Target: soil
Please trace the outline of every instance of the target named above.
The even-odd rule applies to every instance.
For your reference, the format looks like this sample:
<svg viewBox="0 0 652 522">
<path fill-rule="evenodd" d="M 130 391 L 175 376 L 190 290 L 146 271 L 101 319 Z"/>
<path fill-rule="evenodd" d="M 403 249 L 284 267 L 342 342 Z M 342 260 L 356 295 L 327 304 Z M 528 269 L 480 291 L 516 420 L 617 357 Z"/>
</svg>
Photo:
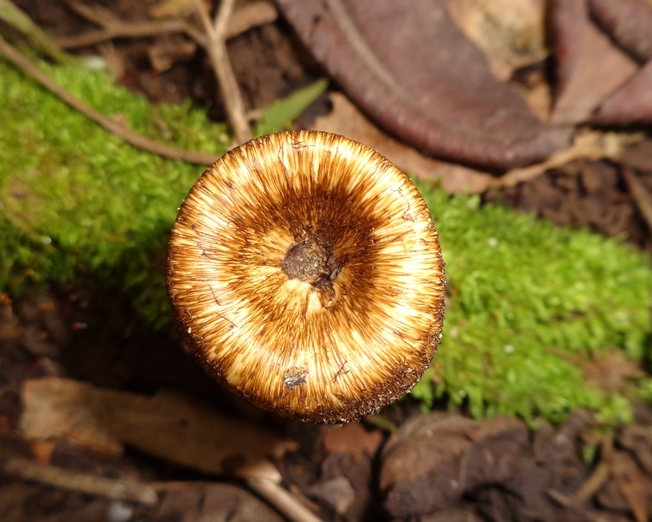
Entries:
<svg viewBox="0 0 652 522">
<path fill-rule="evenodd" d="M 453 413 L 436 412 L 424 417 L 409 400 L 389 408 L 386 416 L 398 429 L 394 432 L 368 422 L 335 429 L 281 421 L 253 411 L 214 384 L 182 349 L 178 339 L 172 332 L 153 333 L 132 316 L 120 296 L 108 296 L 84 285 L 50 289 L 0 303 L 0 462 L 5 455 L 35 453 L 16 437 L 15 428 L 21 412 L 21 386 L 26 380 L 46 376 L 68 377 L 103 387 L 150 394 L 161 388 L 181 390 L 184 394 L 199 397 L 227 415 L 247 419 L 297 441 L 300 448 L 277 461 L 285 487 L 326 520 L 500 521 L 505 520 L 615 521 L 644 520 L 652 505 L 652 409 L 638 404 L 636 424 L 619 430 L 613 437 L 599 438 L 590 418 L 580 411 L 561 426 L 527 427 L 518 420 L 501 418 L 481 423 Z M 201 474 L 131 450 L 119 457 L 101 456 L 70 443 L 57 442 L 49 450 L 49 463 L 74 471 L 92 471 L 104 477 L 134 477 L 142 481 L 188 485 L 163 491 L 156 506 L 142 507 L 138 503 L 110 500 L 0 476 L 0 519 L 7 521 L 192 521 L 211 516 L 210 520 L 283 520 L 281 516 L 239 482 Z M 652 250 L 652 236 L 629 193 L 621 171 L 629 168 L 652 191 L 652 147 L 649 141 L 629 151 L 618 165 L 607 162 L 576 162 L 512 189 L 484 193 L 484 201 L 502 203 L 524 211 L 533 211 L 559 225 L 590 228 L 602 234 L 623 236 L 637 248 Z M 228 48 L 248 109 L 265 106 L 317 77 L 317 68 L 282 20 L 249 31 L 229 42 Z M 225 119 L 220 100 L 213 99 L 213 76 L 206 57 L 194 53 L 167 70 L 154 72 L 147 51 L 154 44 L 174 44 L 174 37 L 163 36 L 149 39 L 116 41 L 113 45 L 122 65 L 121 82 L 155 101 L 176 102 L 191 96 L 214 119 Z M 93 27 L 58 0 L 22 0 L 15 2 L 40 25 L 56 36 L 77 34 Z M 123 19 L 143 17 L 154 1 L 105 0 L 101 3 Z"/>
</svg>

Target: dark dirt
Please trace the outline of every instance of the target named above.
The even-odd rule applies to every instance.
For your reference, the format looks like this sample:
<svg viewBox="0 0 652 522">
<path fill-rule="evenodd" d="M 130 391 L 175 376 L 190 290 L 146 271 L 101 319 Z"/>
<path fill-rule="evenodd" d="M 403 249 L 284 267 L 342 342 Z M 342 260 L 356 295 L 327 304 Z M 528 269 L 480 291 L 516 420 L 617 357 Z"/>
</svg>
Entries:
<svg viewBox="0 0 652 522">
<path fill-rule="evenodd" d="M 286 487 L 327 520 L 409 520 L 427 522 L 636 520 L 652 498 L 652 410 L 640 404 L 636 425 L 621 429 L 609 442 L 597 448 L 597 435 L 588 416 L 579 412 L 558 428 L 543 424 L 533 431 L 517 420 L 500 418 L 482 423 L 444 412 L 421 417 L 409 401 L 388 408 L 386 416 L 400 428 L 392 436 L 370 424 L 354 424 L 338 429 L 284 422 L 253 411 L 213 383 L 183 350 L 175 335 L 151 332 L 136 320 L 119 296 L 106 296 L 89 287 L 56 288 L 0 303 L 0 458 L 11 452 L 28 454 L 35 450 L 16 441 L 15 427 L 21 410 L 20 389 L 24 380 L 52 375 L 84 380 L 100 386 L 146 393 L 169 387 L 204 399 L 226 414 L 251 419 L 295 439 L 301 447 L 278 462 Z M 282 520 L 278 514 L 240 484 L 205 476 L 129 450 L 122 458 L 103 457 L 59 441 L 51 449 L 50 463 L 69 469 L 91 471 L 107 477 L 128 477 L 143 481 L 198 484 L 164 491 L 159 504 L 149 509 L 121 501 L 110 501 L 0 476 L 0 521 L 194 521 L 205 515 L 212 520 Z M 576 162 L 510 190 L 486 192 L 483 199 L 536 213 L 562 226 L 587 227 L 606 235 L 622 235 L 639 248 L 652 250 L 652 237 L 630 195 L 621 170 L 627 167 L 652 191 L 652 141 L 630 149 L 620 163 Z M 282 20 L 247 32 L 229 42 L 229 51 L 248 109 L 260 108 L 316 77 L 315 65 Z M 147 48 L 158 43 L 174 43 L 174 36 L 118 41 L 113 44 L 123 66 L 122 83 L 156 101 L 178 101 L 190 96 L 215 119 L 224 119 L 220 100 L 214 100 L 213 76 L 205 56 L 193 55 L 164 71 L 153 70 Z M 20 0 L 15 2 L 55 36 L 72 35 L 93 27 L 57 0 Z M 101 3 L 122 18 L 143 18 L 154 1 L 107 0 Z M 581 457 L 591 447 L 599 455 L 590 461 Z"/>
</svg>

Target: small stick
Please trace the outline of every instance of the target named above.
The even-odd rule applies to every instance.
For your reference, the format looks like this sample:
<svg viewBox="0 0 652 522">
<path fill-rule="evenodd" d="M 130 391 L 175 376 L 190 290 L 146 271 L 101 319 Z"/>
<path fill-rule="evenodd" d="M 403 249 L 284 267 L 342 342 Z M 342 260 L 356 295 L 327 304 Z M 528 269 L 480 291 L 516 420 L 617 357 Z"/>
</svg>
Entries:
<svg viewBox="0 0 652 522">
<path fill-rule="evenodd" d="M 216 14 L 214 24 L 212 24 L 202 0 L 195 0 L 196 9 L 201 21 L 204 30 L 209 40 L 207 50 L 220 90 L 229 122 L 233 130 L 236 140 L 240 144 L 250 140 L 252 136 L 248 123 L 242 97 L 229 60 L 224 37 L 226 27 L 233 8 L 234 0 L 222 0 Z"/>
<path fill-rule="evenodd" d="M 184 33 L 204 49 L 208 49 L 208 38 L 184 18 L 173 18 L 157 20 L 135 21 L 122 20 L 96 6 L 89 6 L 75 2 L 69 2 L 70 7 L 76 12 L 88 20 L 98 25 L 101 29 L 96 29 L 77 35 L 57 38 L 56 42 L 61 48 L 68 49 L 88 46 L 104 42 L 116 38 L 135 38 L 174 33 Z M 278 18 L 278 12 L 273 4 L 266 0 L 250 2 L 235 10 L 225 31 L 224 38 L 229 40 L 253 28 L 273 22 Z"/>
<path fill-rule="evenodd" d="M 115 500 L 134 502 L 147 506 L 155 505 L 158 501 L 158 495 L 153 487 L 130 480 L 111 479 L 92 474 L 64 469 L 47 464 L 43 464 L 23 457 L 12 457 L 0 463 L 0 470 L 6 475 L 66 490 Z"/>
<path fill-rule="evenodd" d="M 25 74 L 73 108 L 102 127 L 134 146 L 144 150 L 164 157 L 181 160 L 190 163 L 202 165 L 212 164 L 218 156 L 217 154 L 210 154 L 173 147 L 148 138 L 99 113 L 58 85 L 5 40 L 0 35 L 0 54 Z"/>
<path fill-rule="evenodd" d="M 320 518 L 310 511 L 298 501 L 296 497 L 279 485 L 267 479 L 247 477 L 245 480 L 246 484 L 254 491 L 293 522 L 321 522 Z"/>
<path fill-rule="evenodd" d="M 74 36 L 60 37 L 55 40 L 61 48 L 68 49 L 88 46 L 116 38 L 132 38 L 174 33 L 187 33 L 188 22 L 180 18 L 137 22 L 125 22 L 116 17 L 100 15 L 95 7 L 70 2 L 69 4 L 73 10 L 87 19 L 98 25 L 102 28 L 93 30 Z"/>
<path fill-rule="evenodd" d="M 557 168 L 573 161 L 582 160 L 589 160 L 593 161 L 605 158 L 613 160 L 617 160 L 626 146 L 641 141 L 644 137 L 641 133 L 629 134 L 610 132 L 604 133 L 597 131 L 588 131 L 578 135 L 574 144 L 570 147 L 553 154 L 543 162 L 526 167 L 511 170 L 490 184 L 490 188 L 509 188 L 524 182 L 532 180 L 549 170 Z"/>
</svg>

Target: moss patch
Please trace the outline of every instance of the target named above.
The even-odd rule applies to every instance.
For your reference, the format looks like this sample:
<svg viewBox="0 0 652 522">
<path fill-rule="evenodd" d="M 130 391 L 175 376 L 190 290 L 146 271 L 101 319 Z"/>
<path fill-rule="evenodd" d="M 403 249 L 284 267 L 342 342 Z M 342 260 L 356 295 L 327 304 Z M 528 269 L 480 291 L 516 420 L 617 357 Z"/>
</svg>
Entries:
<svg viewBox="0 0 652 522">
<path fill-rule="evenodd" d="M 11 249 L 0 272 L 0 288 L 18 289 L 33 280 L 52 279 L 68 281 L 75 276 L 89 277 L 129 294 L 134 306 L 153 323 L 162 324 L 168 314 L 163 285 L 163 254 L 167 234 L 174 220 L 180 202 L 201 172 L 201 168 L 178 161 L 167 160 L 132 147 L 85 118 L 5 64 L 0 62 L 0 111 L 4 120 L 0 133 L 0 193 L 2 220 L 0 226 L 10 230 L 11 241 L 38 248 Z M 77 68 L 48 68 L 47 72 L 68 90 L 104 114 L 122 119 L 133 129 L 153 138 L 181 147 L 221 154 L 225 151 L 228 139 L 225 125 L 208 123 L 201 112 L 191 109 L 190 104 L 153 106 L 146 100 L 116 86 L 107 74 Z"/>
<path fill-rule="evenodd" d="M 450 297 L 442 343 L 433 365 L 412 394 L 429 405 L 438 397 L 447 397 L 455 404 L 467 404 L 474 416 L 515 413 L 527 418 L 539 414 L 551 420 L 562 420 L 573 409 L 580 407 L 598 411 L 607 422 L 627 420 L 632 415 L 624 391 L 612 393 L 586 378 L 587 372 L 596 359 L 605 358 L 609 350 L 624 350 L 631 360 L 641 360 L 646 336 L 650 331 L 649 299 L 652 280 L 648 257 L 620 243 L 585 231 L 558 228 L 531 215 L 517 214 L 508 209 L 491 205 L 480 208 L 478 198 L 450 197 L 422 186 L 422 191 L 440 232 L 444 258 L 447 263 L 448 290 Z"/>
<path fill-rule="evenodd" d="M 617 242 L 583 231 L 569 231 L 498 206 L 481 207 L 477 198 L 454 197 L 420 186 L 441 234 L 449 283 L 449 298 L 444 339 L 433 365 L 412 394 L 427 406 L 442 397 L 454 404 L 467 404 L 474 416 L 515 413 L 529 419 L 538 415 L 557 422 L 577 407 L 589 408 L 610 423 L 630 418 L 629 396 L 637 394 L 652 398 L 652 380 L 639 378 L 633 387 L 610 393 L 587 377 L 586 364 L 615 352 L 638 362 L 644 357 L 645 337 L 650 334 L 648 302 L 652 278 L 648 258 Z M 86 278 L 125 295 L 134 308 L 156 327 L 166 324 L 170 317 L 163 281 L 165 244 L 179 204 L 202 169 L 139 151 L 98 127 L 0 61 L 0 190 L 0 290 L 14 292 L 40 281 Z M 154 106 L 114 84 L 106 74 L 70 68 L 47 69 L 66 88 L 103 113 L 124 119 L 135 131 L 177 146 L 221 154 L 228 140 L 224 125 L 208 123 L 203 114 L 186 104 Z"/>
</svg>

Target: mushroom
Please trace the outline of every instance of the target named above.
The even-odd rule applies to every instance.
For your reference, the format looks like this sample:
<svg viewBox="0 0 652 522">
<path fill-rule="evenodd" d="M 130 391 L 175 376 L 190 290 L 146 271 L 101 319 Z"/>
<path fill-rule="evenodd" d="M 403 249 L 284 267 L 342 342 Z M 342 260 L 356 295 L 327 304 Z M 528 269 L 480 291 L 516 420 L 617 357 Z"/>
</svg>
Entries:
<svg viewBox="0 0 652 522">
<path fill-rule="evenodd" d="M 428 367 L 441 337 L 444 309 L 444 269 L 438 236 L 425 203 L 407 176 L 377 152 L 347 138 L 323 132 L 290 131 L 260 137 L 231 150 L 203 173 L 181 205 L 169 242 L 167 278 L 169 296 L 190 349 L 215 379 L 258 407 L 288 418 L 325 423 L 344 423 L 368 415 L 408 393 Z"/>
</svg>

